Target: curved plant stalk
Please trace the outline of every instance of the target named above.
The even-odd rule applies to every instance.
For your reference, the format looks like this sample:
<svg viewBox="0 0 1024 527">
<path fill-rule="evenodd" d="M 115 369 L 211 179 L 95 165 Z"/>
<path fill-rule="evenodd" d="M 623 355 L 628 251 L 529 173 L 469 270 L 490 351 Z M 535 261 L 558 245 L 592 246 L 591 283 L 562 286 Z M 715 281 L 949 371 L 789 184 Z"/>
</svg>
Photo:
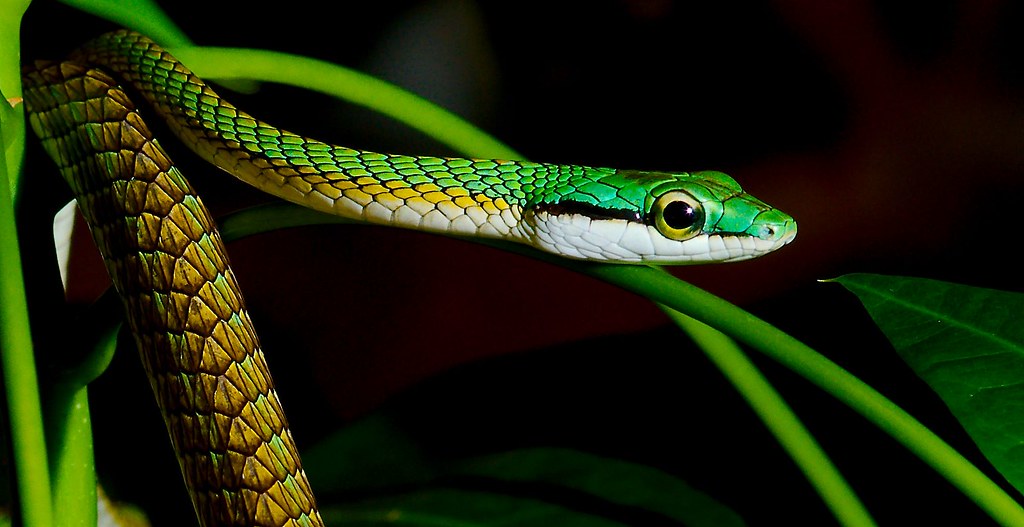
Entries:
<svg viewBox="0 0 1024 527">
<path fill-rule="evenodd" d="M 524 157 L 471 124 L 441 107 L 399 87 L 363 73 L 328 62 L 297 55 L 258 49 L 207 47 L 185 47 L 168 50 L 202 78 L 220 80 L 255 80 L 280 83 L 308 89 L 333 96 L 390 117 L 439 141 L 456 151 L 483 158 L 520 159 Z"/>
<path fill-rule="evenodd" d="M 134 29 L 167 46 L 186 46 L 191 44 L 191 40 L 153 0 L 59 0 L 63 3 L 115 23 Z"/>
<path fill-rule="evenodd" d="M 735 342 L 716 330 L 694 319 L 661 304 L 662 310 L 681 328 L 688 334 L 744 398 L 762 421 L 802 471 L 842 526 L 875 526 L 874 520 L 824 451 L 782 397 L 771 385 Z"/>
</svg>

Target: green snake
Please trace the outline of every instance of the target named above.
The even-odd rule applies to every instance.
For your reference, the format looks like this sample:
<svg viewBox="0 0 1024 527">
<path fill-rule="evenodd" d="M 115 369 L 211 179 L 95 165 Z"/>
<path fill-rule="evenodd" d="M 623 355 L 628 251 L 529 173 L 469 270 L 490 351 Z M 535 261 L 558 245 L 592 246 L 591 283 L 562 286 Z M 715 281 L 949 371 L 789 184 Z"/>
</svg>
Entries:
<svg viewBox="0 0 1024 527">
<path fill-rule="evenodd" d="M 566 257 L 624 263 L 686 264 L 743 260 L 766 254 L 793 240 L 797 225 L 790 216 L 745 193 L 731 177 L 719 172 L 667 173 L 512 161 L 390 155 L 334 146 L 278 129 L 235 108 L 169 54 L 147 38 L 131 31 L 117 31 L 97 38 L 77 51 L 67 63 L 39 62 L 25 68 L 25 100 L 31 126 L 73 190 L 119 294 L 164 418 L 196 511 L 203 525 L 323 525 L 284 414 L 215 222 L 195 192 L 156 141 L 139 114 L 149 111 L 161 117 L 177 137 L 203 158 L 256 188 L 307 207 L 361 221 L 445 234 L 488 237 L 517 242 Z M 124 89 L 145 100 L 149 107 L 138 110 Z"/>
</svg>

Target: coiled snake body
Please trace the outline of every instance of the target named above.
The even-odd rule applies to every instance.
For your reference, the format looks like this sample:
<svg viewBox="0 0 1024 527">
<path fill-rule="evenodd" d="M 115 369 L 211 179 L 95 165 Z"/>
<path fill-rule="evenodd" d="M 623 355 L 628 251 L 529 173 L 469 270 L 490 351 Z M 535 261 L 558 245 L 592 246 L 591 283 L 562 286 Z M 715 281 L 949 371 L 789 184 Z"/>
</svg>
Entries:
<svg viewBox="0 0 1024 527">
<path fill-rule="evenodd" d="M 787 244 L 796 234 L 796 223 L 787 215 L 744 193 L 735 181 L 721 172 L 660 173 L 508 161 L 389 155 L 333 146 L 277 129 L 236 109 L 160 47 L 137 33 L 119 30 L 88 43 L 67 63 L 38 62 L 25 70 L 26 107 L 34 130 L 72 188 L 121 297 L 202 525 L 322 525 L 319 514 L 255 333 L 213 219 L 197 195 L 158 144 L 118 81 L 94 67 L 104 68 L 141 96 L 183 142 L 204 158 L 261 190 L 318 210 L 368 222 L 450 234 L 477 235 L 520 242 L 568 257 L 628 263 L 662 262 L 671 264 L 731 261 L 757 257 Z"/>
</svg>

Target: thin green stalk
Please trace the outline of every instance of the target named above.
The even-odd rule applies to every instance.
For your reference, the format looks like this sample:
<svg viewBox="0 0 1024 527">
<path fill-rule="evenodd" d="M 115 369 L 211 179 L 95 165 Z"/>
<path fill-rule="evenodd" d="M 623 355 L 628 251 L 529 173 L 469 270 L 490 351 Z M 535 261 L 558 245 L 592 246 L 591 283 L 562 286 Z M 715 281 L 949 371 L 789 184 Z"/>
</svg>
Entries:
<svg viewBox="0 0 1024 527">
<path fill-rule="evenodd" d="M 0 147 L 4 152 L 0 153 L 5 157 L 4 164 L 10 196 L 16 197 L 24 154 L 24 134 L 25 130 L 24 113 L 16 106 L 22 95 L 20 75 L 20 31 L 21 19 L 29 4 L 28 0 L 0 0 L 0 122 L 3 128 L 0 138 Z"/>
<path fill-rule="evenodd" d="M 41 407 L 29 322 L 12 197 L 6 167 L 5 155 L 0 148 L 0 360 L 5 388 L 9 426 L 21 512 L 25 525 L 46 527 L 52 525 L 50 510 L 50 486 Z M 4 134 L 5 120 L 0 125 L 0 140 Z"/>
<path fill-rule="evenodd" d="M 20 101 L 21 92 L 18 43 L 20 19 L 28 3 L 7 1 L 0 5 L 0 97 L 3 108 L 0 112 L 0 359 L 6 396 L 9 430 L 19 502 L 19 512 L 24 525 L 46 527 L 52 525 L 49 477 L 40 399 L 29 322 L 14 210 L 14 192 L 24 153 L 24 123 L 21 108 L 13 108 L 3 101 Z"/>
<path fill-rule="evenodd" d="M 62 527 L 94 527 L 97 521 L 97 481 L 95 473 L 91 419 L 88 403 L 88 392 L 85 386 L 61 385 L 56 387 L 47 404 L 47 410 L 57 415 L 48 415 L 47 428 L 60 430 L 59 437 L 51 437 L 49 457 L 52 464 L 53 498 L 55 525 Z"/>
<path fill-rule="evenodd" d="M 331 63 L 307 57 L 265 50 L 234 48 L 200 47 L 184 47 L 171 50 L 173 54 L 202 78 L 222 80 L 256 80 L 289 84 L 334 96 L 393 118 L 461 152 L 470 152 L 479 157 L 510 159 L 524 159 L 518 153 L 454 114 L 410 92 L 366 74 Z"/>
<path fill-rule="evenodd" d="M 156 3 L 151 0 L 61 0 L 61 2 L 123 26 L 131 28 L 144 34 L 166 46 L 186 46 L 191 44 L 191 40 Z"/>
<path fill-rule="evenodd" d="M 110 317 L 112 296 L 104 296 L 82 320 L 77 321 L 75 333 L 80 343 L 95 342 L 91 352 L 83 356 L 81 362 L 68 365 L 63 374 L 49 386 L 46 409 L 46 422 L 54 501 L 54 515 L 60 527 L 90 527 L 97 524 L 97 482 L 94 463 L 92 429 L 87 386 L 106 369 L 117 348 L 120 315 Z"/>
<path fill-rule="evenodd" d="M 874 520 L 824 451 L 785 401 L 735 343 L 720 332 L 694 319 L 661 304 L 664 312 L 691 337 L 744 398 L 802 471 L 842 526 L 875 526 Z"/>
</svg>

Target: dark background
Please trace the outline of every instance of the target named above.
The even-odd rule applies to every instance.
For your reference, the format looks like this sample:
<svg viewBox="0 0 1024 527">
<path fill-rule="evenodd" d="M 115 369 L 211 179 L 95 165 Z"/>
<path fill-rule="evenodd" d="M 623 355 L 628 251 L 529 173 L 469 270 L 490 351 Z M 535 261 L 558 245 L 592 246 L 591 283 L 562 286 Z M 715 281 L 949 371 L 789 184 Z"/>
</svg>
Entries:
<svg viewBox="0 0 1024 527">
<path fill-rule="evenodd" d="M 661 170 L 721 169 L 733 175 L 752 193 L 793 214 L 801 233 L 787 249 L 754 262 L 673 270 L 674 274 L 738 303 L 826 354 L 916 415 L 990 474 L 994 473 L 931 391 L 903 365 L 848 292 L 816 280 L 856 271 L 917 275 L 1020 291 L 1018 195 L 1024 163 L 1024 75 L 1019 37 L 1024 11 L 1014 2 L 733 1 L 692 3 L 652 0 L 573 3 L 442 0 L 423 2 L 299 2 L 262 7 L 252 2 L 168 2 L 165 8 L 197 44 L 268 48 L 315 56 L 379 75 L 450 108 L 534 160 Z M 679 476 L 738 510 L 751 525 L 827 525 L 835 522 L 772 438 L 710 364 L 646 301 L 567 271 L 467 243 L 381 227 L 320 227 L 283 231 L 242 240 L 229 248 L 300 446 L 313 444 L 333 429 L 376 410 L 389 411 L 432 454 L 446 458 L 524 446 L 566 446 L 643 462 Z M 945 523 L 984 525 L 991 521 L 896 443 L 788 371 L 753 357 L 811 428 L 882 525 Z M 98 433 L 98 468 L 112 491 L 151 510 L 189 509 L 136 356 L 122 352 L 91 392 Z M 254 94 L 222 93 L 261 119 L 331 142 L 375 151 L 457 155 L 414 131 L 361 109 L 294 89 L 267 85 Z M 88 38 L 114 26 L 58 4 L 40 1 L 31 6 L 23 28 L 24 58 L 59 58 Z M 265 199 L 182 153 L 175 155 L 211 207 L 220 213 Z M 47 219 L 69 196 L 44 197 L 62 186 L 36 150 L 30 160 L 22 217 Z M 49 254 L 44 245 L 26 257 L 37 289 L 54 287 Z M 83 262 L 73 298 L 86 304 L 102 289 Z M 165 478 L 171 490 L 156 492 L 131 472 L 141 468 Z M 175 526 L 186 519 L 160 515 L 153 523 Z M 159 506 L 177 491 L 183 507 Z"/>
</svg>

